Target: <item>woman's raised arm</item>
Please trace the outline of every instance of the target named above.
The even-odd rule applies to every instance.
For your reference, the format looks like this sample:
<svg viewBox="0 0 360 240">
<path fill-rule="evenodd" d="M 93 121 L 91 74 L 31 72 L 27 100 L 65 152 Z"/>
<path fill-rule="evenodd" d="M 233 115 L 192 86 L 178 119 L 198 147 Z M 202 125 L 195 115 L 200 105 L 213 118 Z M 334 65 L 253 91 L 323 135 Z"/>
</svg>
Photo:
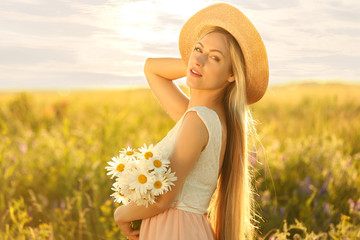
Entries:
<svg viewBox="0 0 360 240">
<path fill-rule="evenodd" d="M 173 120 L 177 122 L 181 117 L 184 113 L 188 107 L 189 99 L 184 93 L 184 92 L 172 81 L 186 76 L 186 66 L 182 59 L 178 58 L 147 58 L 144 67 L 144 71 L 145 75 L 150 87 L 161 104 L 165 110 Z"/>
</svg>

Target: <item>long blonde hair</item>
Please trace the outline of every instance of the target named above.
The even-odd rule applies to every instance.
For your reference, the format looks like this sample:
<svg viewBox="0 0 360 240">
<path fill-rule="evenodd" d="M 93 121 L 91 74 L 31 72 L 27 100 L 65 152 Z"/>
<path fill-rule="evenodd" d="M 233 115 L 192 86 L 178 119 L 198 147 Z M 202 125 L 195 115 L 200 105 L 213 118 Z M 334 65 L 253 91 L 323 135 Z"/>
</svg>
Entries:
<svg viewBox="0 0 360 240">
<path fill-rule="evenodd" d="M 249 129 L 253 127 L 250 113 L 247 103 L 245 74 L 244 59 L 242 52 L 237 42 L 232 35 L 222 28 L 218 27 L 211 27 L 204 32 L 201 38 L 212 32 L 217 32 L 222 33 L 227 37 L 232 63 L 232 70 L 235 80 L 225 90 L 223 101 L 224 107 L 226 111 L 227 131 L 227 140 L 225 154 L 223 164 L 220 173 L 216 190 L 212 198 L 209 211 L 210 221 L 214 229 L 217 240 L 234 240 L 253 239 L 254 231 L 253 219 L 254 219 L 253 208 L 253 193 L 247 153 L 248 149 L 248 144 L 247 137 Z"/>
</svg>

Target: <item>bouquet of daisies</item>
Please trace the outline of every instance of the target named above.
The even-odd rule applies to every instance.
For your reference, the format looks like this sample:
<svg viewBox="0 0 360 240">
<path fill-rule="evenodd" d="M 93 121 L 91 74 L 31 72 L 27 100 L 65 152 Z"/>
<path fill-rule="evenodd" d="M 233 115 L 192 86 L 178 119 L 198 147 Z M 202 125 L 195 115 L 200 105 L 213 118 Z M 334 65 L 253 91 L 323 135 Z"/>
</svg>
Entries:
<svg viewBox="0 0 360 240">
<path fill-rule="evenodd" d="M 120 151 L 119 155 L 112 158 L 112 161 L 108 162 L 108 166 L 105 167 L 108 172 L 107 175 L 111 175 L 111 178 L 117 177 L 112 189 L 114 193 L 110 195 L 113 197 L 115 202 L 126 204 L 133 201 L 139 205 L 145 205 L 147 208 L 149 204 L 155 203 L 155 197 L 165 193 L 171 189 L 171 187 L 177 179 L 174 171 L 173 173 L 169 167 L 170 161 L 163 153 L 155 149 L 151 144 L 148 148 L 145 144 L 137 150 L 130 147 L 125 148 Z"/>
</svg>

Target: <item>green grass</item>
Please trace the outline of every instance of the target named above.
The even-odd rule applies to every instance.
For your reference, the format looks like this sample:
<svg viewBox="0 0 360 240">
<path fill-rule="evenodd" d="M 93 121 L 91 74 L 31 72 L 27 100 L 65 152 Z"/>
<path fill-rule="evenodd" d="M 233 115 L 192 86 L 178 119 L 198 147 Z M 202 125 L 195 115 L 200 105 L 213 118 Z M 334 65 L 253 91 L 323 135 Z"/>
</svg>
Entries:
<svg viewBox="0 0 360 240">
<path fill-rule="evenodd" d="M 130 145 L 135 147 L 160 141 L 175 123 L 166 114 L 149 89 L 135 89 L 133 90 L 6 93 L 0 94 L 0 239 L 124 239 L 115 224 L 112 217 L 116 206 L 109 197 L 112 182 L 106 174 L 105 165 L 123 147 Z M 251 107 L 254 117 L 258 121 L 257 128 L 260 141 L 253 148 L 256 152 L 257 162 L 253 162 L 254 170 L 254 181 L 257 191 L 257 210 L 261 216 L 258 238 L 289 239 L 299 236 L 304 239 L 360 239 L 360 121 L 360 86 L 338 85 L 292 85 L 281 87 L 271 87 L 263 99 Z"/>
</svg>

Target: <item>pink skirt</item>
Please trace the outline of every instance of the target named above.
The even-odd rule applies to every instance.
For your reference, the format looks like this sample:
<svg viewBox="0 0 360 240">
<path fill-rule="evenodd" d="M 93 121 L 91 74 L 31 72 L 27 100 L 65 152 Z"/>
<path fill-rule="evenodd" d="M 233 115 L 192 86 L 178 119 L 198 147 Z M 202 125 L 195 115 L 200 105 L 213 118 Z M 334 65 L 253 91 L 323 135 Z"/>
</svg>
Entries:
<svg viewBox="0 0 360 240">
<path fill-rule="evenodd" d="M 168 210 L 153 217 L 142 220 L 139 237 L 140 240 L 208 240 L 215 240 L 215 235 L 213 229 L 210 223 L 205 214 L 199 214 L 185 211 L 174 208 L 169 208 Z"/>
</svg>

